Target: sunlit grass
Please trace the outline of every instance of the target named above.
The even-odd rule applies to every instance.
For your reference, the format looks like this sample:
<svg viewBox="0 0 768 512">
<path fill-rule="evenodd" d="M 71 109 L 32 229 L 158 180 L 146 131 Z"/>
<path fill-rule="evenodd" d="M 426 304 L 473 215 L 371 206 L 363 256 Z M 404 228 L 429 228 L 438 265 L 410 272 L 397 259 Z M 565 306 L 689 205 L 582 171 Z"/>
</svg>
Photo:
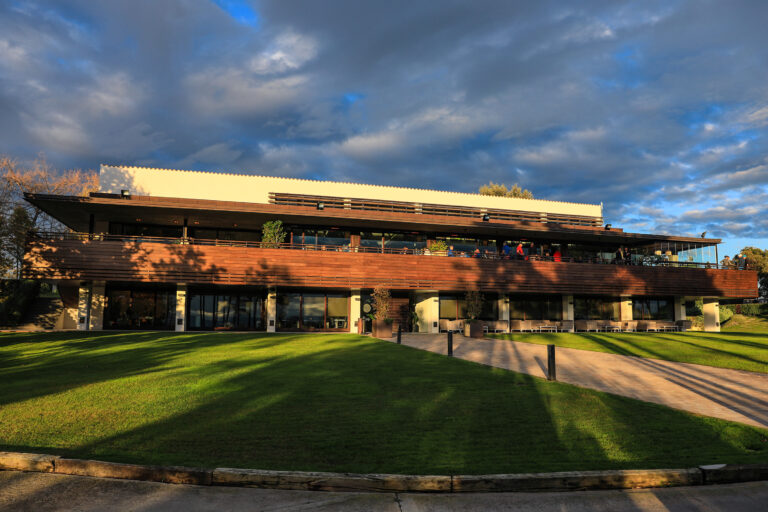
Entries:
<svg viewBox="0 0 768 512">
<path fill-rule="evenodd" d="M 523 375 L 354 335 L 323 334 L 311 335 L 128 333 L 0 334 L 0 449 L 31 451 L 126 462 L 330 471 L 416 473 L 496 473 L 584 469 L 687 466 L 720 462 L 749 463 L 768 458 L 768 431 Z"/>
<path fill-rule="evenodd" d="M 538 344 L 552 344 L 562 347 L 690 363 L 757 372 L 768 373 L 768 333 L 755 328 L 751 331 L 741 329 L 727 332 L 715 333 L 703 332 L 667 333 L 595 333 L 523 333 L 495 334 L 490 336 L 498 338 Z"/>
</svg>

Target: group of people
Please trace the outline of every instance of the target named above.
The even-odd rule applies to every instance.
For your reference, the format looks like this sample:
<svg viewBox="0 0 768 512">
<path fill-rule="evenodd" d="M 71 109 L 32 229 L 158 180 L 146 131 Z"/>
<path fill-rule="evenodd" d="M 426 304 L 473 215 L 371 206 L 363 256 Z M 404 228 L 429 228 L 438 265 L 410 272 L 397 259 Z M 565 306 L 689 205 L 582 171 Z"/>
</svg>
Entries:
<svg viewBox="0 0 768 512">
<path fill-rule="evenodd" d="M 722 267 L 727 268 L 742 269 L 746 269 L 748 265 L 747 258 L 743 253 L 738 253 L 732 260 L 727 254 L 724 258 L 720 263 Z"/>
<path fill-rule="evenodd" d="M 562 261 L 562 254 L 559 247 L 555 247 L 554 251 L 548 246 L 543 246 L 539 249 L 532 243 L 529 245 L 524 246 L 522 242 L 519 242 L 513 251 L 512 247 L 506 242 L 505 242 L 502 248 L 502 258 L 507 259 L 528 260 L 532 257 L 543 257 L 557 262 Z"/>
</svg>

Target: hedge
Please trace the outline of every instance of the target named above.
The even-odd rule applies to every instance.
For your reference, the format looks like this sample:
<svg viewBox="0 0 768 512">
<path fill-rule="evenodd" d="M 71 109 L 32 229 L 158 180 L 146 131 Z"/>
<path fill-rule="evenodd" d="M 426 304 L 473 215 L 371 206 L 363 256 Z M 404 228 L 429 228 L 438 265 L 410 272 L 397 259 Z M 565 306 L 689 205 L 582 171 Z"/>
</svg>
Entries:
<svg viewBox="0 0 768 512">
<path fill-rule="evenodd" d="M 732 313 L 745 315 L 746 316 L 768 316 L 768 304 L 749 303 L 747 304 L 736 304 L 722 305 L 721 308 L 726 308 L 732 311 Z"/>
</svg>

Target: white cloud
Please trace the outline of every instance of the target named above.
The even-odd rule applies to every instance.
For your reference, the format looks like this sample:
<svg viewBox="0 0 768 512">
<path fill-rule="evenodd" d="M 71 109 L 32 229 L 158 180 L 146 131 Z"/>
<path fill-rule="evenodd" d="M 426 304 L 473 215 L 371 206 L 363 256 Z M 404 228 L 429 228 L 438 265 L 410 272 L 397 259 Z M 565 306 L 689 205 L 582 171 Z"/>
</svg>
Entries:
<svg viewBox="0 0 768 512">
<path fill-rule="evenodd" d="M 258 74 L 274 74 L 297 70 L 306 63 L 315 58 L 318 52 L 318 45 L 316 41 L 308 36 L 289 31 L 279 35 L 266 51 L 259 54 L 251 59 L 249 66 L 250 70 Z"/>
</svg>

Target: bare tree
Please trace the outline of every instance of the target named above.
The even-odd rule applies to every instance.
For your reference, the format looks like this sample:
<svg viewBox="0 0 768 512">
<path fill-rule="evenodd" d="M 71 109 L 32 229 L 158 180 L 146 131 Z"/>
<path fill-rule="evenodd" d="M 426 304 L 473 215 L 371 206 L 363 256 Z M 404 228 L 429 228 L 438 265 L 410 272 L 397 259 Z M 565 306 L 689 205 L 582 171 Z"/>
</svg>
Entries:
<svg viewBox="0 0 768 512">
<path fill-rule="evenodd" d="M 98 174 L 94 171 L 71 170 L 59 171 L 52 168 L 42 154 L 31 163 L 24 163 L 6 155 L 0 155 L 0 241 L 0 275 L 7 275 L 13 268 L 18 278 L 23 252 L 25 236 L 28 230 L 39 231 L 62 229 L 61 224 L 35 206 L 24 200 L 24 193 L 87 196 L 90 192 L 98 190 Z"/>
</svg>

